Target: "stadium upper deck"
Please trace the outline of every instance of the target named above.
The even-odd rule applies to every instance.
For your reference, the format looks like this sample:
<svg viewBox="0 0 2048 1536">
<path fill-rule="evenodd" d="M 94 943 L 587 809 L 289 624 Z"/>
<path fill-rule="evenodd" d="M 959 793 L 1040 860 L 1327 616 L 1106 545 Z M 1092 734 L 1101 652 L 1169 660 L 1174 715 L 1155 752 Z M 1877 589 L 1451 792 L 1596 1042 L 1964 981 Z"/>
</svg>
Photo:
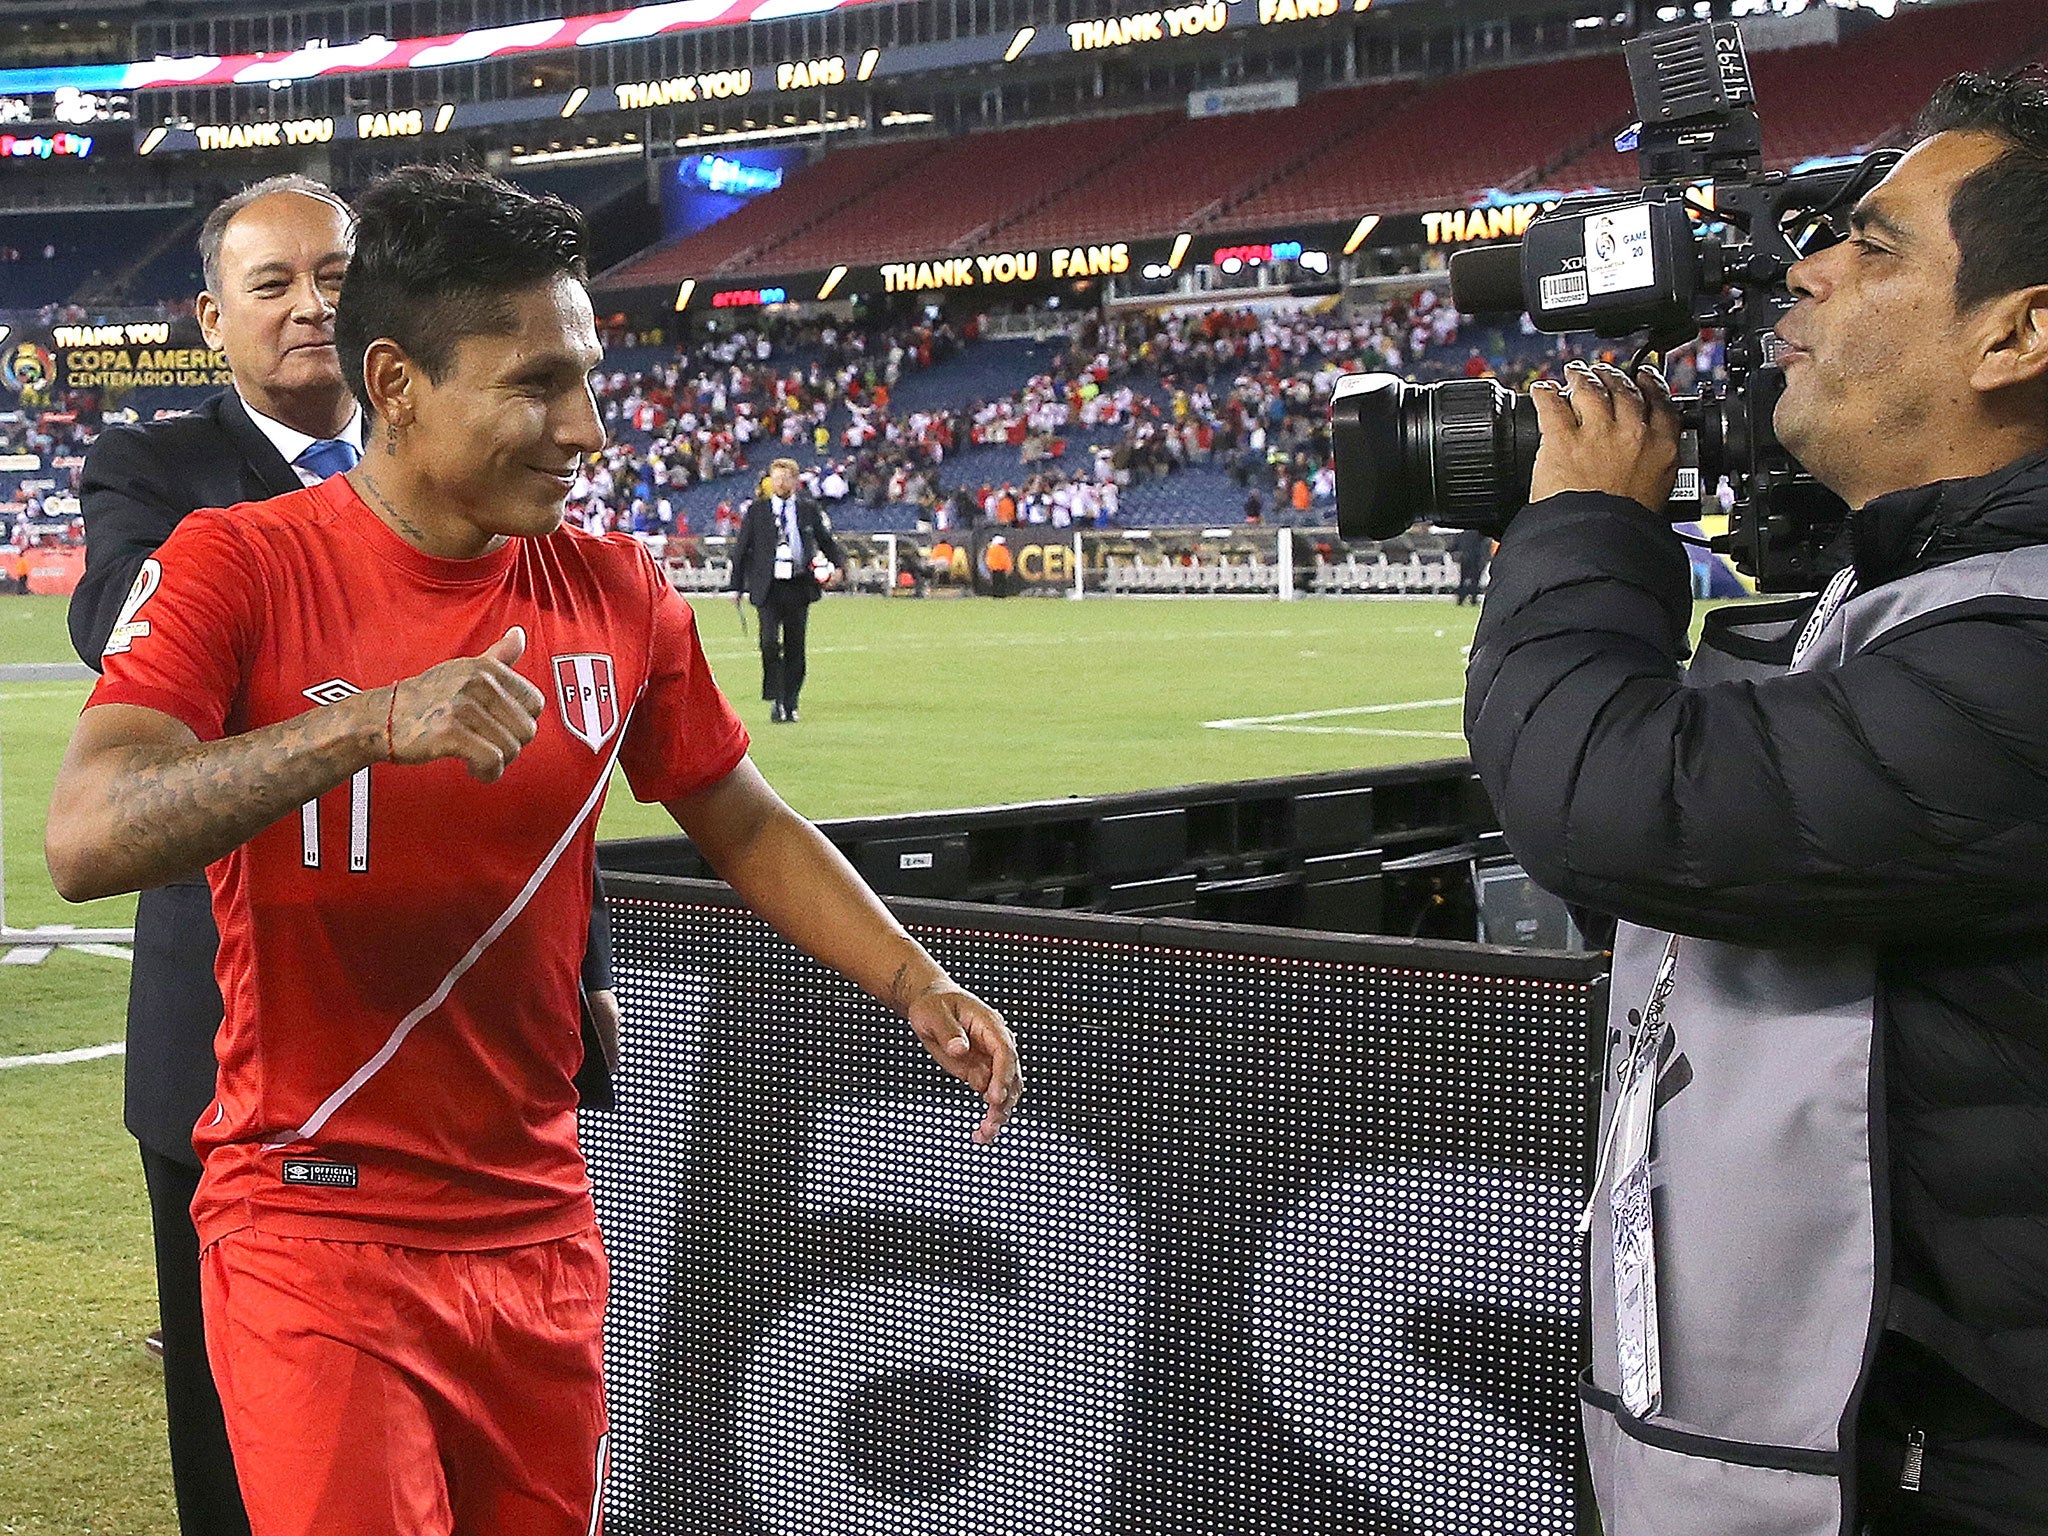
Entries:
<svg viewBox="0 0 2048 1536">
<path fill-rule="evenodd" d="M 840 272 L 848 287 L 988 287 L 985 259 L 1043 253 L 1049 271 L 1065 250 L 1090 258 L 1107 244 L 1129 280 L 1192 260 L 1220 261 L 1230 250 L 1333 246 L 1372 228 L 1385 245 L 1443 244 L 1502 233 L 1496 222 L 1455 217 L 1481 200 L 1530 203 L 1587 186 L 1633 186 L 1634 162 L 1609 147 L 1634 114 L 1625 76 L 1614 57 L 1571 57 L 1480 72 L 1328 90 L 1288 108 L 1199 120 L 1163 112 L 980 134 L 925 147 L 832 154 L 734 220 L 653 249 L 605 275 L 599 286 L 621 292 L 696 282 L 702 303 L 731 288 L 780 280 L 797 296 L 797 274 Z M 1962 68 L 2005 69 L 2048 53 L 2048 7 L 2039 0 L 1984 0 L 1965 11 L 1932 8 L 1832 41 L 1757 53 L 1753 60 L 1769 165 L 1785 168 L 1819 155 L 1857 153 L 1901 138 L 1936 83 Z"/>
<path fill-rule="evenodd" d="M 1067 278 L 1110 279 L 1115 292 L 1179 292 L 1194 271 L 1293 262 L 1293 277 L 1336 282 L 1378 249 L 1412 264 L 1415 248 L 1513 233 L 1549 193 L 1632 180 L 1632 166 L 1607 148 L 1631 110 L 1615 45 L 1638 13 L 1583 15 L 1556 0 L 1508 0 L 1457 9 L 1413 0 L 1218 0 L 1148 11 L 1145 0 L 873 0 L 830 6 L 754 0 L 617 9 L 615 0 L 391 0 L 255 12 L 223 0 L 166 20 L 154 6 L 87 0 L 83 14 L 129 18 L 129 42 L 96 25 L 87 64 L 22 53 L 45 85 L 75 67 L 119 74 L 128 91 L 7 95 L 0 69 L 0 116 L 24 119 L 0 164 L 0 309 L 178 299 L 192 290 L 191 237 L 207 207 L 234 184 L 297 168 L 346 190 L 405 160 L 453 158 L 555 182 L 597 216 L 602 290 L 643 311 L 968 288 L 1043 296 Z M 2048 49 L 2048 0 L 1959 0 L 1904 6 L 1893 21 L 1829 7 L 1745 21 L 1772 162 L 1858 150 L 1897 136 L 1933 82 L 1956 68 L 2012 65 Z M 705 218 L 680 216 L 669 195 L 690 151 L 743 161 L 778 148 L 781 162 Z M 154 209 L 92 230 L 67 213 L 48 231 L 30 209 Z M 77 13 L 37 0 L 10 13 Z"/>
</svg>

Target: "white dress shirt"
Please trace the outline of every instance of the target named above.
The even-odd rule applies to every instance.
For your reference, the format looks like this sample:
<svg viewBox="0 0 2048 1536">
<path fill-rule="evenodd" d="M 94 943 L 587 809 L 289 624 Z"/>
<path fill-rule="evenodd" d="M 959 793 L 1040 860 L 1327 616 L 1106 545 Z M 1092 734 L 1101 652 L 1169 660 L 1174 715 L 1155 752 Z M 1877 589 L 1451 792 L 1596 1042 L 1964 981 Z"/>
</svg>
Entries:
<svg viewBox="0 0 2048 1536">
<path fill-rule="evenodd" d="M 238 397 L 254 425 L 278 451 L 305 487 L 321 484 L 322 477 L 295 462 L 300 454 L 314 443 L 328 440 L 306 434 L 277 421 L 257 410 L 238 391 Z M 363 447 L 363 419 L 359 405 L 337 438 L 348 442 L 361 454 Z"/>
</svg>

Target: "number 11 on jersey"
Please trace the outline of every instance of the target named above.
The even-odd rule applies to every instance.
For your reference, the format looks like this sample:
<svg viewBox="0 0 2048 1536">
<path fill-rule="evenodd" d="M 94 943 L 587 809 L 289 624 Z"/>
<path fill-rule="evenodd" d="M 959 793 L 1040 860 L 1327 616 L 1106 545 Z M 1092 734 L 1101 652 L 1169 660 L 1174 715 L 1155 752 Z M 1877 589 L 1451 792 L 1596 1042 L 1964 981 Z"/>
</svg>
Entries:
<svg viewBox="0 0 2048 1536">
<path fill-rule="evenodd" d="M 370 802 L 370 768 L 364 768 L 352 775 L 349 785 L 349 872 L 367 872 L 368 858 Z M 305 868 L 322 868 L 320 801 L 316 798 L 301 806 L 302 858 Z M 362 690 L 343 679 L 335 678 L 303 690 L 304 695 L 318 705 L 327 705 L 357 694 Z"/>
</svg>

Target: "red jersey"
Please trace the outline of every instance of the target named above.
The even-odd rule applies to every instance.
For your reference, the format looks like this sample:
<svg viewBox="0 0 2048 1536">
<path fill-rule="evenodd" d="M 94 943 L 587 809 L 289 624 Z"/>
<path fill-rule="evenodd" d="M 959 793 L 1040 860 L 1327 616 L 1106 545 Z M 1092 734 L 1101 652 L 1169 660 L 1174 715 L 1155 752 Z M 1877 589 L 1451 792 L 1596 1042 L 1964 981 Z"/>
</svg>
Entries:
<svg viewBox="0 0 2048 1536">
<path fill-rule="evenodd" d="M 226 1012 L 216 1043 L 218 1096 L 194 1134 L 205 1169 L 193 1211 L 203 1243 L 237 1229 L 449 1249 L 502 1247 L 568 1235 L 594 1220 L 576 1133 L 572 1076 L 581 1061 L 579 972 L 587 937 L 597 817 L 616 757 L 640 800 L 670 800 L 715 783 L 742 760 L 748 735 L 709 675 L 690 610 L 635 541 L 562 529 L 464 562 L 430 557 L 401 540 L 337 476 L 312 489 L 228 510 L 191 513 L 146 565 L 107 647 L 104 675 L 87 706 L 124 702 L 174 715 L 206 742 L 247 732 L 486 649 L 517 623 L 528 637 L 517 669 L 546 695 L 537 735 L 494 785 L 477 782 L 460 761 L 374 766 L 266 829 L 208 870 L 221 941 L 216 968 Z"/>
</svg>

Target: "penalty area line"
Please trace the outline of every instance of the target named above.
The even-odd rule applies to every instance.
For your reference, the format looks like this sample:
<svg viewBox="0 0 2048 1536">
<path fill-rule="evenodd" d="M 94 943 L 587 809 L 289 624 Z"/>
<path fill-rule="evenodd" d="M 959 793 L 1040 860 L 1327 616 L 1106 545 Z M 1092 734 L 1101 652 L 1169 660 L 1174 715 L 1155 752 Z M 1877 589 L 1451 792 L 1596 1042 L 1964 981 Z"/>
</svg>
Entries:
<svg viewBox="0 0 2048 1536">
<path fill-rule="evenodd" d="M 1288 731 L 1304 733 L 1416 737 L 1427 739 L 1463 740 L 1462 732 L 1427 731 L 1358 725 L 1311 724 L 1307 723 L 1461 706 L 1464 700 L 1458 697 L 1351 706 L 1254 717 L 1243 717 L 1204 721 L 1203 726 L 1210 729 Z"/>
<path fill-rule="evenodd" d="M 1275 724 L 1248 728 L 1283 733 L 1318 734 L 1337 734 L 1372 737 L 1412 738 L 1463 742 L 1465 738 L 1462 731 L 1439 731 L 1382 727 L 1352 726 L 1318 726 L 1299 724 Z"/>
</svg>

